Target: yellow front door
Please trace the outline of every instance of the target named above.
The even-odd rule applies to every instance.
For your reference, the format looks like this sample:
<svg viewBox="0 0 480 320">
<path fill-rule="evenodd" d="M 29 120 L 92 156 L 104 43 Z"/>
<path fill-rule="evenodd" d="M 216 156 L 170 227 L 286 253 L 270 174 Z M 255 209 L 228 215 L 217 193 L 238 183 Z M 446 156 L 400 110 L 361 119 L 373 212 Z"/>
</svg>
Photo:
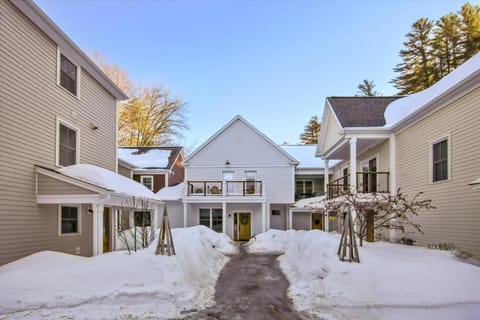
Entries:
<svg viewBox="0 0 480 320">
<path fill-rule="evenodd" d="M 250 239 L 251 237 L 251 216 L 250 212 L 238 212 L 240 213 L 235 213 L 235 223 L 237 231 L 237 238 L 236 240 L 242 241 L 246 241 Z"/>
<path fill-rule="evenodd" d="M 110 250 L 109 232 L 110 230 L 110 208 L 105 207 L 104 209 L 103 218 L 103 252 L 109 252 Z"/>
<path fill-rule="evenodd" d="M 312 230 L 323 230 L 323 214 L 321 213 L 312 213 L 312 220 L 311 224 L 312 226 Z"/>
</svg>

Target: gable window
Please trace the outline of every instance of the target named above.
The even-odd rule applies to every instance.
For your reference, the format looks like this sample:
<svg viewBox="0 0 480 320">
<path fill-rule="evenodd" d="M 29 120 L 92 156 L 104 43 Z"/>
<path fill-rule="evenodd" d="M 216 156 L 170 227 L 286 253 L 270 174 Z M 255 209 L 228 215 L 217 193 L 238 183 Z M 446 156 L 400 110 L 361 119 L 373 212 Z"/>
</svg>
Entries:
<svg viewBox="0 0 480 320">
<path fill-rule="evenodd" d="M 212 229 L 217 232 L 222 232 L 222 224 L 223 220 L 222 213 L 222 209 L 214 208 L 201 208 L 199 211 L 199 224 L 207 227 Z"/>
<path fill-rule="evenodd" d="M 134 226 L 137 227 L 147 227 L 151 226 L 151 215 L 149 211 L 135 211 L 134 214 Z"/>
<path fill-rule="evenodd" d="M 153 176 L 141 176 L 141 184 L 142 184 L 149 189 L 153 191 Z"/>
<path fill-rule="evenodd" d="M 80 211 L 78 206 L 65 206 L 61 205 L 59 209 L 59 235 L 74 234 L 80 234 Z"/>
<path fill-rule="evenodd" d="M 435 182 L 446 180 L 449 178 L 448 171 L 448 139 L 445 139 L 438 142 L 432 144 L 432 181 Z"/>
<path fill-rule="evenodd" d="M 78 163 L 79 153 L 78 155 L 79 137 L 79 130 L 75 128 L 62 122 L 57 119 L 57 166 L 68 166 L 73 165 Z"/>
</svg>

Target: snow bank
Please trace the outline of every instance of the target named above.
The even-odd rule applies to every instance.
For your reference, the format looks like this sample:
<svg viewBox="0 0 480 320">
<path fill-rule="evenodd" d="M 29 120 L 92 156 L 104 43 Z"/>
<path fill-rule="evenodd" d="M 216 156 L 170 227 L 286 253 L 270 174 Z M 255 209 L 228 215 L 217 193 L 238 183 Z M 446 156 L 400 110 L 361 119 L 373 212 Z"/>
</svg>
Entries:
<svg viewBox="0 0 480 320">
<path fill-rule="evenodd" d="M 143 185 L 133 180 L 115 173 L 109 170 L 92 165 L 86 164 L 78 164 L 75 165 L 64 167 L 58 170 L 62 174 L 82 180 L 95 185 L 100 186 L 106 189 L 133 196 L 152 198 L 156 199 L 156 195 L 150 190 Z"/>
<path fill-rule="evenodd" d="M 183 196 L 185 189 L 185 183 L 183 182 L 175 186 L 162 188 L 162 189 L 157 192 L 157 197 L 161 200 L 167 201 L 180 200 Z"/>
<path fill-rule="evenodd" d="M 324 194 L 323 196 L 307 198 L 299 200 L 300 201 L 295 202 L 294 207 L 297 208 L 304 208 L 311 209 L 309 208 L 318 209 L 322 209 L 326 206 L 325 205 L 326 198 Z"/>
<path fill-rule="evenodd" d="M 394 101 L 388 105 L 385 111 L 385 118 L 386 122 L 385 127 L 391 127 L 393 126 L 403 119 L 429 103 L 447 91 L 453 88 L 457 84 L 480 69 L 480 53 L 478 53 L 432 86 L 422 91 Z"/>
<path fill-rule="evenodd" d="M 214 286 L 219 273 L 228 259 L 225 254 L 234 253 L 236 249 L 229 238 L 202 226 L 172 230 L 177 256 L 155 256 L 156 240 L 148 248 L 128 255 L 125 251 L 118 251 L 90 258 L 80 257 L 54 252 L 41 252 L 0 267 L 0 314 L 29 315 L 49 312 L 48 318 L 58 318 L 80 316 L 88 318 L 88 312 L 94 312 L 93 318 L 114 319 L 130 315 L 134 318 L 148 316 L 155 318 L 164 318 L 177 316 L 182 309 L 204 308 L 213 302 Z M 97 309 L 98 304 L 103 306 Z"/>
<path fill-rule="evenodd" d="M 155 168 L 166 168 L 168 165 L 171 152 L 170 150 L 148 149 L 124 148 L 118 148 L 118 158 L 130 164 L 138 169 Z"/>
<path fill-rule="evenodd" d="M 249 243 L 251 251 L 268 251 L 268 246 L 273 251 L 282 251 L 286 253 L 279 257 L 280 265 L 290 282 L 289 295 L 293 300 L 296 308 L 303 311 L 325 310 L 332 306 L 349 308 L 372 307 L 377 306 L 399 308 L 403 306 L 412 307 L 439 306 L 466 303 L 474 303 L 480 309 L 480 268 L 457 261 L 453 255 L 447 252 L 418 247 L 399 245 L 380 242 L 367 244 L 359 249 L 361 264 L 340 262 L 336 253 L 340 237 L 320 231 L 282 231 L 274 230 L 259 235 Z"/>
</svg>

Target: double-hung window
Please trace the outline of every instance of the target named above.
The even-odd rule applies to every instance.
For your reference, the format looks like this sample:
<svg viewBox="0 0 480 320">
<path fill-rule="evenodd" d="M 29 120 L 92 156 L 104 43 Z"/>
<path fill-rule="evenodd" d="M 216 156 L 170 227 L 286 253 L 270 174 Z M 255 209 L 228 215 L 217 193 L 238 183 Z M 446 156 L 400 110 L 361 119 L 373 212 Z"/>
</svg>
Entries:
<svg viewBox="0 0 480 320">
<path fill-rule="evenodd" d="M 80 71 L 80 67 L 74 63 L 74 61 L 63 53 L 60 48 L 57 48 L 57 84 L 70 93 L 79 98 L 79 89 Z"/>
<path fill-rule="evenodd" d="M 62 122 L 57 120 L 57 166 L 68 166 L 73 165 L 78 163 L 79 153 L 78 155 L 79 137 L 79 131 L 75 128 Z"/>
<path fill-rule="evenodd" d="M 449 179 L 449 174 L 448 170 L 449 164 L 448 153 L 449 155 L 448 148 L 448 139 L 445 139 L 438 142 L 432 144 L 432 181 L 435 182 L 441 181 Z"/>
<path fill-rule="evenodd" d="M 199 211 L 199 224 L 207 227 L 212 229 L 217 232 L 222 232 L 222 224 L 223 220 L 222 213 L 222 209 L 214 208 L 201 208 Z"/>
<path fill-rule="evenodd" d="M 153 176 L 141 176 L 141 182 L 144 186 L 153 191 Z"/>
<path fill-rule="evenodd" d="M 59 211 L 59 235 L 76 234 L 80 234 L 80 211 L 78 206 L 65 206 L 61 205 Z"/>
</svg>

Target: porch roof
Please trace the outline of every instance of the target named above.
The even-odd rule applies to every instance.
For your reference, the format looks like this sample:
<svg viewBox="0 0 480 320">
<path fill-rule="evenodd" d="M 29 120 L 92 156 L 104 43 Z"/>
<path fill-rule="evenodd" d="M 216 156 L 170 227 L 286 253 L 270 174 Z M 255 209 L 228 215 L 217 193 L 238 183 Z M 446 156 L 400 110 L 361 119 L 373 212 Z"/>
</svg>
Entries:
<svg viewBox="0 0 480 320">
<path fill-rule="evenodd" d="M 91 165 L 76 165 L 57 169 L 53 169 L 35 165 L 36 183 L 37 203 L 91 203 L 95 202 L 113 205 L 121 205 L 122 202 L 133 197 L 144 198 L 154 204 L 160 204 L 164 203 L 155 194 L 139 183 L 110 171 L 102 168 Z M 39 183 L 38 175 L 46 176 L 60 183 L 64 183 L 65 186 L 69 185 L 72 187 L 59 189 L 46 184 Z"/>
</svg>

